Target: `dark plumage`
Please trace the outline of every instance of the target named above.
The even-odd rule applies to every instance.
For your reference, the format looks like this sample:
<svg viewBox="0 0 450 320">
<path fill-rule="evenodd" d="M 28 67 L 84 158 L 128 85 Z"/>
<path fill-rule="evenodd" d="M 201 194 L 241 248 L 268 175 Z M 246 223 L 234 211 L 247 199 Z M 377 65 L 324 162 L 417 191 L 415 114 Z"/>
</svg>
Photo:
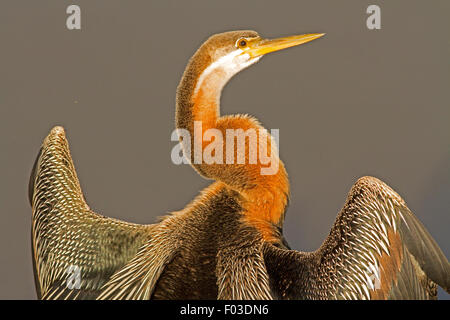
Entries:
<svg viewBox="0 0 450 320">
<path fill-rule="evenodd" d="M 29 196 L 33 212 L 32 235 L 33 260 L 38 298 L 46 299 L 376 299 L 428 299 L 436 297 L 436 283 L 449 292 L 450 284 L 450 267 L 448 261 L 430 235 L 410 211 L 400 196 L 378 179 L 370 177 L 360 178 L 353 187 L 326 240 L 317 251 L 308 253 L 291 250 L 282 235 L 282 228 L 289 195 L 289 184 L 286 171 L 281 161 L 277 172 L 272 175 L 260 175 L 261 164 L 193 164 L 194 168 L 203 176 L 215 181 L 181 211 L 173 213 L 155 224 L 137 225 L 105 217 L 91 211 L 85 201 L 73 164 L 64 130 L 55 126 L 44 141 L 30 177 Z M 309 35 L 270 41 L 261 39 L 254 31 L 236 31 L 213 36 L 203 44 L 188 64 L 177 92 L 176 127 L 193 133 L 194 121 L 202 121 L 204 129 L 214 128 L 224 132 L 228 128 L 259 129 L 263 127 L 250 116 L 219 116 L 219 102 L 221 89 L 233 75 L 258 60 L 262 54 L 315 39 L 322 35 Z M 68 286 L 71 265 L 80 268 L 80 288 Z"/>
</svg>

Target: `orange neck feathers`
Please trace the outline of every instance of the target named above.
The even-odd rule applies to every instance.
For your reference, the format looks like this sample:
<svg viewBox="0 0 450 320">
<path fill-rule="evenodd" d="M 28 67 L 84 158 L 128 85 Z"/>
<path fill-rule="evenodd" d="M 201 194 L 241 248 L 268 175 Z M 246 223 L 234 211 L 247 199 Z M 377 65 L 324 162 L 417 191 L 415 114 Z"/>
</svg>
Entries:
<svg viewBox="0 0 450 320">
<path fill-rule="evenodd" d="M 253 129 L 257 137 L 257 151 L 263 138 L 259 130 L 264 128 L 254 119 L 245 115 L 224 116 L 220 117 L 219 113 L 220 95 L 223 87 L 228 80 L 225 70 L 219 69 L 209 70 L 205 75 L 205 70 L 211 62 L 208 55 L 200 49 L 191 60 L 183 76 L 177 92 L 176 126 L 180 129 L 187 129 L 193 138 L 191 140 L 190 150 L 194 150 L 195 143 L 201 146 L 203 152 L 212 141 L 205 141 L 203 134 L 209 129 L 214 129 L 222 134 L 223 140 L 222 149 L 223 163 L 195 163 L 193 153 L 191 151 L 191 165 L 204 177 L 218 181 L 239 192 L 242 196 L 242 202 L 244 219 L 259 230 L 266 241 L 276 242 L 280 240 L 277 228 L 282 226 L 289 195 L 289 182 L 284 166 L 276 154 L 270 152 L 272 140 L 266 137 L 268 154 L 272 161 L 278 161 L 278 170 L 273 174 L 265 175 L 261 174 L 261 169 L 270 165 L 261 163 L 258 153 L 257 163 L 249 163 L 250 156 L 249 151 L 256 152 L 250 146 L 250 138 L 245 138 L 245 163 L 236 163 L 237 157 L 235 152 L 234 162 L 229 164 L 226 160 L 227 150 L 227 131 L 231 129 L 247 131 L 249 129 Z M 194 122 L 201 123 L 201 135 L 194 131 Z"/>
</svg>

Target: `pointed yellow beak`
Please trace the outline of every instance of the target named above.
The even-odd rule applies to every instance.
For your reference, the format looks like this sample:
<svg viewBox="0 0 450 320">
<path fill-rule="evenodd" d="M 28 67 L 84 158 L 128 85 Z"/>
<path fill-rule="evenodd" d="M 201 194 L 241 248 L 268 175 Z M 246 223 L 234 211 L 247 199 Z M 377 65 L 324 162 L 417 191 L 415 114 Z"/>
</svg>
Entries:
<svg viewBox="0 0 450 320">
<path fill-rule="evenodd" d="M 325 35 L 324 33 L 318 33 L 316 34 L 307 34 L 284 37 L 276 39 L 266 39 L 258 40 L 250 42 L 244 52 L 249 54 L 253 58 L 261 56 L 266 54 L 302 44 L 306 43 L 319 38 Z"/>
</svg>

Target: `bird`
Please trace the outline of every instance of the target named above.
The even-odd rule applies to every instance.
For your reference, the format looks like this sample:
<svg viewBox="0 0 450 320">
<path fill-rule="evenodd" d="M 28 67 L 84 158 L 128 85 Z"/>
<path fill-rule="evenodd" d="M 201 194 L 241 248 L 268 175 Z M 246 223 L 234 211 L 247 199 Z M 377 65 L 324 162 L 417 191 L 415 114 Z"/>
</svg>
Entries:
<svg viewBox="0 0 450 320">
<path fill-rule="evenodd" d="M 436 242 L 398 194 L 385 183 L 374 177 L 365 176 L 355 181 L 326 239 L 316 251 L 305 252 L 292 249 L 283 235 L 284 218 L 290 198 L 289 180 L 285 166 L 279 157 L 273 137 L 264 134 L 264 126 L 250 115 L 220 115 L 220 97 L 222 89 L 235 74 L 260 60 L 266 54 L 306 43 L 324 37 L 322 32 L 271 39 L 262 38 L 256 31 L 240 30 L 213 35 L 202 44 L 189 61 L 177 89 L 175 122 L 184 155 L 200 176 L 213 181 L 184 208 L 166 215 L 156 222 L 144 225 L 130 223 L 107 217 L 92 211 L 86 202 L 75 169 L 64 128 L 55 126 L 43 141 L 32 170 L 29 183 L 29 199 L 32 209 L 32 257 L 37 297 L 41 299 L 249 299 L 317 300 L 336 299 L 436 299 L 438 286 L 450 292 L 450 264 Z M 266 144 L 270 160 L 278 161 L 277 169 L 269 174 L 261 174 L 269 166 L 260 159 L 253 163 L 197 161 L 194 149 L 204 152 L 211 145 L 200 136 L 195 136 L 198 123 L 203 131 L 226 134 L 228 130 L 255 130 L 259 146 Z M 228 140 L 210 153 L 214 156 L 224 153 L 232 140 Z M 244 142 L 245 160 L 250 160 L 250 138 Z M 181 132 L 190 133 L 195 139 L 185 139 Z"/>
</svg>

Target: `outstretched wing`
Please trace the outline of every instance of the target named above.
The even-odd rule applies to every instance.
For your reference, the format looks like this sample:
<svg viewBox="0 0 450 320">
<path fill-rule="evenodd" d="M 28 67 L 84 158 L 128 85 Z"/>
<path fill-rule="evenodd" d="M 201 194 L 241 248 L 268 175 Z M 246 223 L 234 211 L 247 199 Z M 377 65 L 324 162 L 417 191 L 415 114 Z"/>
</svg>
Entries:
<svg viewBox="0 0 450 320">
<path fill-rule="evenodd" d="M 426 229 L 407 207 L 405 203 L 398 194 L 380 180 L 370 177 L 363 177 L 352 187 L 345 204 L 338 216 L 327 239 L 317 251 L 309 253 L 280 249 L 267 244 L 265 250 L 265 259 L 273 288 L 281 298 L 332 299 L 432 299 L 436 297 L 436 283 L 448 292 L 450 288 L 450 266 L 447 259 Z"/>
<path fill-rule="evenodd" d="M 74 167 L 63 128 L 55 127 L 45 139 L 35 163 L 30 179 L 29 196 L 33 212 L 32 221 L 32 244 L 35 279 L 38 297 L 44 299 L 95 299 L 101 292 L 103 287 L 115 272 L 119 270 L 135 257 L 140 247 L 151 244 L 152 233 L 158 225 L 139 225 L 124 222 L 102 216 L 90 210 L 84 199 Z M 164 254 L 159 261 L 152 261 L 155 265 L 164 264 Z"/>
</svg>

